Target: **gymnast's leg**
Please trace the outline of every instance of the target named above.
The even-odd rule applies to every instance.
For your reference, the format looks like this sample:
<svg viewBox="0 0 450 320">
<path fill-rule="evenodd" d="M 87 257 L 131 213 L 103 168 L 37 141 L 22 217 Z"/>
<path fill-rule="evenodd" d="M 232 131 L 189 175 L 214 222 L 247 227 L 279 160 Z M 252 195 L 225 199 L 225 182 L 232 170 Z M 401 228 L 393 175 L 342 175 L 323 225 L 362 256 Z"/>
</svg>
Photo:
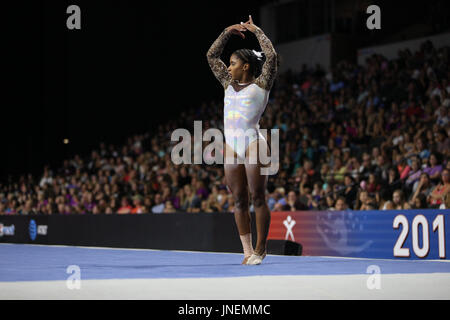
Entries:
<svg viewBox="0 0 450 320">
<path fill-rule="evenodd" d="M 257 239 L 256 246 L 254 252 L 257 257 L 251 264 L 259 264 L 266 255 L 267 237 L 268 235 L 271 217 L 269 208 L 267 204 L 265 195 L 268 178 L 268 175 L 261 175 L 261 168 L 266 167 L 266 166 L 257 161 L 253 165 L 252 162 L 246 163 L 245 166 L 246 174 L 251 197 L 254 206 L 256 219 Z M 250 151 L 258 145 L 257 140 L 250 144 L 248 152 Z M 263 139 L 262 144 L 266 143 Z"/>
<path fill-rule="evenodd" d="M 242 244 L 244 253 L 244 259 L 242 264 L 246 264 L 247 260 L 253 253 L 251 230 L 251 220 L 249 210 L 249 199 L 246 175 L 244 164 L 230 164 L 225 161 L 224 168 L 226 181 L 228 186 L 232 193 L 235 203 L 234 216 Z M 229 153 L 231 148 L 226 145 Z"/>
</svg>

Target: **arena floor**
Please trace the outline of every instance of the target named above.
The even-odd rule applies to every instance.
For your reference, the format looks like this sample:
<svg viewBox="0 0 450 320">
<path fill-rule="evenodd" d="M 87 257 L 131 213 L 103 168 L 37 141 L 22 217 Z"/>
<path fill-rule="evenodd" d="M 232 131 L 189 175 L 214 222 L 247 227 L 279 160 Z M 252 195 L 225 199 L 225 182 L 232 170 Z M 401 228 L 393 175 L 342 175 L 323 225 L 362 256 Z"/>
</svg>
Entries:
<svg viewBox="0 0 450 320">
<path fill-rule="evenodd" d="M 241 254 L 105 248 L 8 244 L 0 244 L 0 300 L 19 299 L 40 299 L 92 299 L 205 300 L 282 300 L 317 299 L 450 299 L 450 260 L 393 260 L 303 256 L 299 257 L 268 255 L 261 266 L 245 266 L 240 264 L 243 258 Z"/>
</svg>

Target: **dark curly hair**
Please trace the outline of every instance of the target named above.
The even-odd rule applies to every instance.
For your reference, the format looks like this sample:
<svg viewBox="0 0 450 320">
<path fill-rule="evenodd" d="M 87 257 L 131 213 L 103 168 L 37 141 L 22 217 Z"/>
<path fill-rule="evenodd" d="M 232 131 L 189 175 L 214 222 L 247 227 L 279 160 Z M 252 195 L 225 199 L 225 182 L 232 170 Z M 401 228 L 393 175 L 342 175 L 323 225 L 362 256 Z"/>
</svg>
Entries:
<svg viewBox="0 0 450 320">
<path fill-rule="evenodd" d="M 254 50 L 246 49 L 239 49 L 235 51 L 232 53 L 245 63 L 248 63 L 250 66 L 249 72 L 256 78 L 261 74 L 262 70 L 262 68 L 266 59 L 266 57 L 264 53 L 263 52 L 259 52 L 257 56 Z M 280 64 L 280 58 L 278 54 L 277 55 L 277 66 L 281 65 Z"/>
</svg>

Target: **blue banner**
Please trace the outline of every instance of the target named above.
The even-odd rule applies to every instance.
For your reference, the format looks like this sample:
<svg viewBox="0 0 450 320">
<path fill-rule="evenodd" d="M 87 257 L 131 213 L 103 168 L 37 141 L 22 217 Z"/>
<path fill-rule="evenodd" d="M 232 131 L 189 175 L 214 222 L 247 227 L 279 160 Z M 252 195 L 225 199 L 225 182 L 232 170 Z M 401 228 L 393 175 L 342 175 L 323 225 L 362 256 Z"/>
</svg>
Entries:
<svg viewBox="0 0 450 320">
<path fill-rule="evenodd" d="M 399 259 L 448 259 L 449 254 L 446 242 L 449 238 L 449 217 L 450 210 L 399 210 L 377 211 L 310 211 L 288 212 L 273 212 L 269 234 L 269 239 L 282 239 L 294 241 L 303 245 L 303 255 L 320 256 L 332 256 Z"/>
</svg>

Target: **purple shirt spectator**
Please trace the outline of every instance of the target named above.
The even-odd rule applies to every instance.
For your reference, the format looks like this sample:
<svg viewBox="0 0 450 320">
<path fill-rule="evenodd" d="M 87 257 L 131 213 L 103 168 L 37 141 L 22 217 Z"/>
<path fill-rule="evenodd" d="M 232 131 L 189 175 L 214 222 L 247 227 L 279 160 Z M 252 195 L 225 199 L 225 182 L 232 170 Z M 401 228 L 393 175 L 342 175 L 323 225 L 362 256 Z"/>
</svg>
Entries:
<svg viewBox="0 0 450 320">
<path fill-rule="evenodd" d="M 430 176 L 432 176 L 439 172 L 439 173 L 442 172 L 442 168 L 443 169 L 441 165 L 437 165 L 433 167 L 427 167 L 423 169 L 423 172 L 427 173 Z"/>
</svg>

